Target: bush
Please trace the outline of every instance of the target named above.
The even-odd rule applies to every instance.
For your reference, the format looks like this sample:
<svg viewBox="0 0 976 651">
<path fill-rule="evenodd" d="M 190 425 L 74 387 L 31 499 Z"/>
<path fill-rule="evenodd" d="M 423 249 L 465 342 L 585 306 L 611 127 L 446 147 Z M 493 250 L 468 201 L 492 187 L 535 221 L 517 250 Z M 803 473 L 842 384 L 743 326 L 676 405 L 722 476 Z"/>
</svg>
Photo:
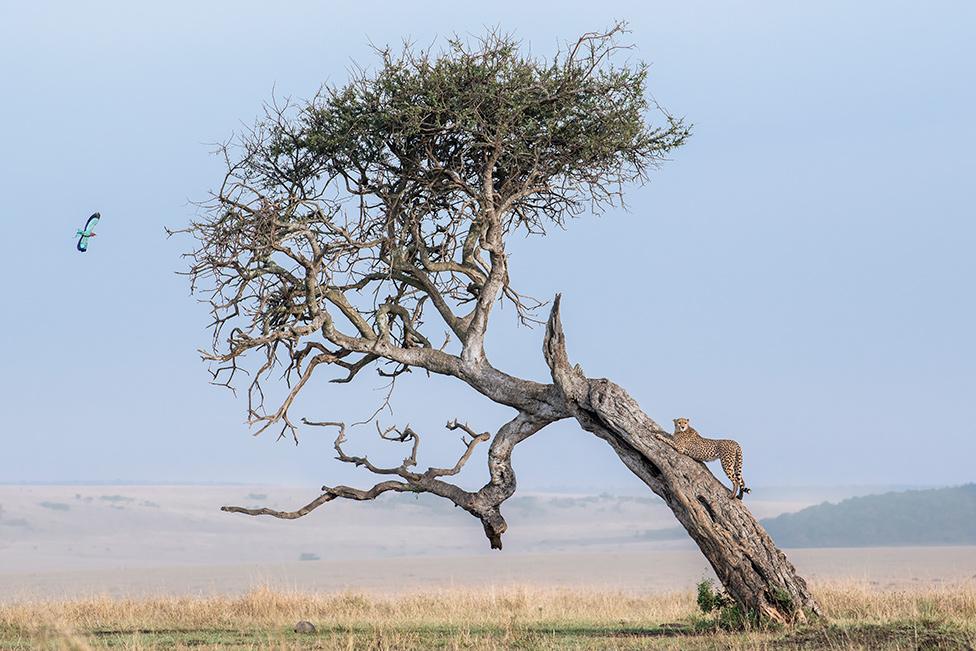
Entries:
<svg viewBox="0 0 976 651">
<path fill-rule="evenodd" d="M 707 614 L 721 609 L 733 605 L 733 601 L 725 592 L 716 590 L 713 583 L 710 579 L 703 579 L 697 585 L 697 603 L 702 613 Z"/>
<path fill-rule="evenodd" d="M 761 624 L 760 619 L 755 612 L 745 610 L 738 604 L 724 591 L 716 589 L 711 579 L 704 579 L 697 584 L 697 604 L 702 613 L 707 615 L 715 613 L 709 623 L 720 629 L 730 631 L 741 631 Z"/>
</svg>

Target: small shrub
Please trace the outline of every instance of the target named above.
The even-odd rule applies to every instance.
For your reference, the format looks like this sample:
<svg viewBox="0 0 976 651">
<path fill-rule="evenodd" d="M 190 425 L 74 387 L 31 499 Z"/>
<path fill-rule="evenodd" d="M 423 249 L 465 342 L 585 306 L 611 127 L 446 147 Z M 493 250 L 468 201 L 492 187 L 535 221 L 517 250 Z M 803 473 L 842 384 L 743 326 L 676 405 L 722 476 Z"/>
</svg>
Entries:
<svg viewBox="0 0 976 651">
<path fill-rule="evenodd" d="M 744 609 L 739 605 L 725 592 L 716 588 L 711 580 L 704 579 L 697 584 L 697 603 L 700 610 L 704 615 L 713 614 L 711 621 L 706 626 L 711 625 L 726 631 L 743 631 L 761 624 L 759 616 L 755 612 Z"/>
<path fill-rule="evenodd" d="M 130 502 L 135 501 L 135 498 L 117 494 L 112 495 L 104 495 L 99 497 L 100 500 L 114 503 L 125 502 Z"/>
<path fill-rule="evenodd" d="M 776 587 L 771 594 L 771 600 L 782 610 L 791 613 L 795 613 L 797 609 L 792 597 L 784 588 Z"/>
<path fill-rule="evenodd" d="M 724 630 L 733 632 L 746 630 L 759 625 L 759 619 L 753 611 L 745 611 L 737 603 L 723 607 L 719 612 L 717 622 L 718 627 Z"/>
<path fill-rule="evenodd" d="M 58 511 L 69 511 L 71 507 L 65 503 L 45 501 L 38 504 L 43 508 Z"/>
<path fill-rule="evenodd" d="M 734 602 L 727 594 L 722 591 L 715 589 L 713 582 L 709 579 L 702 579 L 697 586 L 697 603 L 702 613 L 707 614 L 732 605 Z"/>
</svg>

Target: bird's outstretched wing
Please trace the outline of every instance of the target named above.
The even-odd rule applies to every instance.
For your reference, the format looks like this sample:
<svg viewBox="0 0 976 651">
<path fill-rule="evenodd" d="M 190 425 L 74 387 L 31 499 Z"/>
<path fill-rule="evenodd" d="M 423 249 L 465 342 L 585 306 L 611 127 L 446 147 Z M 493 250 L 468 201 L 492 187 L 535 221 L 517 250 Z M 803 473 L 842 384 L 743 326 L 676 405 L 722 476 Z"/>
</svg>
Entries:
<svg viewBox="0 0 976 651">
<path fill-rule="evenodd" d="M 88 247 L 89 239 L 93 234 L 93 230 L 100 218 L 100 213 L 95 211 L 88 219 L 84 228 L 77 231 L 79 238 L 77 245 L 77 250 L 81 252 L 86 252 Z"/>
<path fill-rule="evenodd" d="M 100 212 L 96 212 L 88 218 L 84 230 L 85 236 L 90 235 L 93 229 L 98 222 L 100 218 Z"/>
</svg>

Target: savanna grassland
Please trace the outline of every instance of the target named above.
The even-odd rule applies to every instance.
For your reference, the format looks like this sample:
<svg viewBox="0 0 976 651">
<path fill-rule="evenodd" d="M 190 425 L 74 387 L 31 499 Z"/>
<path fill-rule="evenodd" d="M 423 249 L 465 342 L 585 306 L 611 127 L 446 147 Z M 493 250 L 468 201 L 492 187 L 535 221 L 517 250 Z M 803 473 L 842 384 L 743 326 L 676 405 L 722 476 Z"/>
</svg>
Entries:
<svg viewBox="0 0 976 651">
<path fill-rule="evenodd" d="M 702 614 L 692 592 L 639 596 L 616 592 L 519 588 L 427 592 L 395 596 L 356 594 L 306 594 L 259 589 L 240 597 L 125 599 L 96 598 L 84 600 L 17 602 L 0 605 L 0 648 L 11 649 L 677 649 L 976 649 L 976 582 L 898 591 L 879 591 L 854 581 L 818 584 L 815 589 L 829 621 L 774 629 L 725 630 L 717 616 Z M 318 627 L 315 634 L 296 634 L 291 629 L 298 620 L 309 620 Z"/>
</svg>

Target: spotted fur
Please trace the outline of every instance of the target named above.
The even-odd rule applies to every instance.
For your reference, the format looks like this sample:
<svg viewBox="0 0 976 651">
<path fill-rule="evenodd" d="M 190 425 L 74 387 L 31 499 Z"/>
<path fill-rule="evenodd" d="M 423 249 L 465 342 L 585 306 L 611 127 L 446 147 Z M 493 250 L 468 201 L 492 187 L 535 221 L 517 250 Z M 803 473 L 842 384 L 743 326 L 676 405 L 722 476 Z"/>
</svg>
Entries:
<svg viewBox="0 0 976 651">
<path fill-rule="evenodd" d="M 736 441 L 725 439 L 710 439 L 702 437 L 690 424 L 687 418 L 674 419 L 675 431 L 673 435 L 673 444 L 678 451 L 699 461 L 706 462 L 720 459 L 723 469 L 733 485 L 730 497 L 742 499 L 744 493 L 752 492 L 745 485 L 742 474 L 743 457 L 741 447 Z"/>
</svg>

